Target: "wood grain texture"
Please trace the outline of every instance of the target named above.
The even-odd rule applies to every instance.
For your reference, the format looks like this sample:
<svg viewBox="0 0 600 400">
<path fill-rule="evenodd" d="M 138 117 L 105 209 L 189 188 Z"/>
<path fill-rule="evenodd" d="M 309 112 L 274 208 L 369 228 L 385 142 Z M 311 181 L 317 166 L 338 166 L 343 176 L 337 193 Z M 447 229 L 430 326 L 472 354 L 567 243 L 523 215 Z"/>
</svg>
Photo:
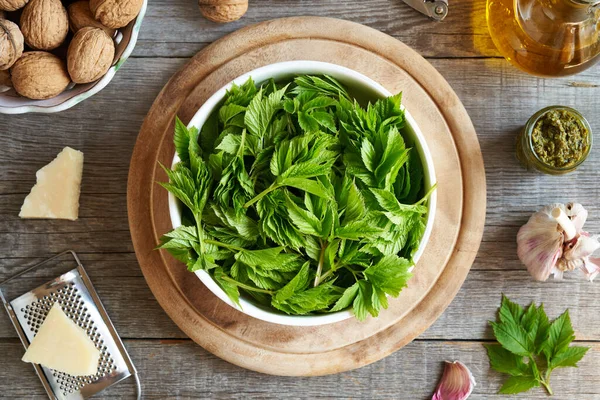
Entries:
<svg viewBox="0 0 600 400">
<path fill-rule="evenodd" d="M 134 55 L 144 57 L 191 57 L 206 45 L 245 26 L 270 19 L 295 16 L 315 16 L 339 18 L 368 25 L 400 40 L 427 57 L 482 57 L 499 56 L 488 34 L 485 18 L 485 1 L 459 0 L 451 2 L 449 15 L 443 23 L 437 23 L 426 18 L 400 0 L 341 1 L 337 0 L 253 0 L 246 14 L 241 20 L 228 24 L 217 24 L 203 19 L 197 9 L 196 2 L 184 0 L 164 0 L 153 2 L 149 7 Z"/>
<path fill-rule="evenodd" d="M 478 384 L 471 399 L 546 399 L 540 390 L 519 397 L 494 396 L 501 378 L 488 370 L 485 354 L 478 341 L 492 339 L 486 321 L 493 318 L 502 292 L 521 303 L 544 302 L 550 316 L 556 316 L 569 306 L 578 338 L 600 342 L 598 285 L 572 278 L 564 282 L 533 283 L 516 258 L 515 233 L 534 210 L 551 201 L 581 201 L 591 213 L 586 226 L 591 232 L 600 233 L 599 151 L 593 150 L 589 160 L 574 174 L 563 177 L 548 177 L 524 172 L 514 158 L 514 137 L 530 115 L 546 105 L 563 103 L 581 110 L 597 133 L 600 128 L 600 65 L 570 78 L 540 79 L 519 72 L 498 56 L 485 27 L 484 1 L 462 0 L 451 1 L 449 17 L 443 23 L 432 23 L 399 0 L 342 1 L 336 0 L 252 0 L 248 14 L 235 24 L 219 25 L 202 20 L 193 0 L 152 0 L 133 57 L 128 60 L 105 90 L 72 109 L 55 115 L 0 116 L 0 237 L 0 280 L 24 266 L 68 248 L 76 248 L 95 283 L 121 336 L 133 339 L 125 341 L 141 373 L 146 398 L 382 398 L 429 399 L 446 359 L 460 359 L 473 368 Z M 158 305 L 141 275 L 128 234 L 125 200 L 128 164 L 142 120 L 164 83 L 195 53 L 217 39 L 247 24 L 276 17 L 311 14 L 338 17 L 366 24 L 401 40 L 425 56 L 450 83 L 469 113 L 477 131 L 484 158 L 488 188 L 488 205 L 483 242 L 471 272 L 449 309 L 416 341 L 377 363 L 352 372 L 318 378 L 287 378 L 267 377 L 230 365 L 188 341 L 171 341 L 186 338 Z M 80 221 L 21 221 L 16 217 L 22 201 L 35 181 L 35 171 L 49 161 L 67 144 L 84 151 L 86 156 Z M 0 399 L 44 399 L 42 387 L 29 366 L 18 361 L 23 351 L 5 314 L 0 311 Z M 600 350 L 596 342 L 592 351 L 584 358 L 581 369 L 561 369 L 553 379 L 556 400 L 600 400 L 597 374 Z M 119 385 L 115 391 L 106 392 L 104 398 L 119 398 L 134 393 Z M 67 232 L 87 233 L 85 240 Z M 114 290 L 122 285 L 128 290 Z"/>
<path fill-rule="evenodd" d="M 323 398 L 366 399 L 430 399 L 443 368 L 443 360 L 460 359 L 471 368 L 477 383 L 469 400 L 516 400 L 521 399 L 536 400 L 549 399 L 539 387 L 523 396 L 509 396 L 496 394 L 502 382 L 502 376 L 490 370 L 482 343 L 447 341 L 432 342 L 417 340 L 377 363 L 355 371 L 320 377 L 286 377 L 266 376 L 255 372 L 242 370 L 214 356 L 189 340 L 126 340 L 125 345 L 141 373 L 145 399 L 190 399 L 194 398 L 239 399 L 317 399 Z M 600 400 L 597 389 L 596 372 L 600 366 L 600 344 L 584 342 L 579 344 L 593 347 L 589 355 L 581 361 L 579 370 L 571 368 L 559 369 L 551 376 L 555 394 L 551 399 L 568 400 Z M 0 352 L 4 355 L 1 363 L 10 362 L 12 383 L 4 390 L 0 397 L 11 398 L 43 399 L 43 393 L 31 366 L 19 361 L 22 354 L 22 345 L 15 340 L 0 340 Z M 94 398 L 102 399 L 133 398 L 132 382 L 126 381 Z"/>
</svg>

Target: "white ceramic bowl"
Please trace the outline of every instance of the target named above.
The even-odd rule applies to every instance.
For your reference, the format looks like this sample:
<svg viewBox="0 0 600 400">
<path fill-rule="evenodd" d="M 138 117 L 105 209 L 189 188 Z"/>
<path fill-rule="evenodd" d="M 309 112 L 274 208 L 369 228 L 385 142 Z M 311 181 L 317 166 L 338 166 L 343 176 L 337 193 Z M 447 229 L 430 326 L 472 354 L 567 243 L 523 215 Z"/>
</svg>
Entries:
<svg viewBox="0 0 600 400">
<path fill-rule="evenodd" d="M 307 74 L 328 75 L 338 80 L 353 91 L 357 92 L 359 97 L 363 96 L 367 99 L 376 99 L 393 95 L 379 84 L 371 79 L 353 70 L 329 63 L 310 61 L 291 61 L 272 64 L 256 69 L 237 78 L 219 90 L 204 103 L 191 120 L 188 127 L 194 126 L 200 128 L 211 114 L 218 106 L 233 83 L 241 85 L 251 76 L 257 85 L 272 78 L 277 81 L 284 80 L 300 74 Z M 272 323 L 294 326 L 313 326 L 334 323 L 353 317 L 352 311 L 348 310 L 326 314 L 307 316 L 290 316 L 255 304 L 245 298 L 240 298 L 241 308 L 232 302 L 226 294 L 210 276 L 207 272 L 202 270 L 195 273 L 198 277 L 215 295 L 228 304 L 250 316 Z M 407 124 L 404 132 L 408 139 L 412 140 L 421 157 L 425 172 L 425 184 L 427 190 L 436 183 L 433 160 L 424 138 L 416 123 L 406 109 L 405 114 Z M 428 201 L 429 210 L 425 233 L 414 258 L 415 262 L 420 258 L 429 239 L 434 221 L 437 197 L 435 190 Z M 172 223 L 174 228 L 181 225 L 182 204 L 169 192 L 169 210 Z M 180 161 L 176 153 L 173 160 L 173 166 Z"/>
<path fill-rule="evenodd" d="M 12 89 L 0 86 L 0 114 L 20 114 L 33 112 L 42 113 L 53 113 L 62 111 L 71 108 L 86 99 L 94 95 L 106 87 L 113 78 L 119 69 L 131 54 L 136 44 L 138 36 L 147 7 L 147 0 L 144 0 L 142 7 L 138 16 L 124 28 L 119 29 L 115 38 L 116 49 L 113 64 L 106 74 L 99 80 L 91 83 L 76 85 L 72 83 L 64 92 L 53 98 L 44 100 L 33 100 L 20 96 Z"/>
</svg>

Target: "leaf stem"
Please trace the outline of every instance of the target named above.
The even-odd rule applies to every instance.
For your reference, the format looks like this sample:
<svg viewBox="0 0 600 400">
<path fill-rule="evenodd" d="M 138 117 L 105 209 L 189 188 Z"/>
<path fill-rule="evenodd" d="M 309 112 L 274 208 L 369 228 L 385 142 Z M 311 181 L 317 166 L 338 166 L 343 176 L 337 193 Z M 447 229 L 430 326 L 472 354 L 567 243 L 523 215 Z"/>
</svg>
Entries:
<svg viewBox="0 0 600 400">
<path fill-rule="evenodd" d="M 422 199 L 421 199 L 417 202 L 413 204 L 415 206 L 423 204 L 431 195 L 436 189 L 437 187 L 437 183 L 435 183 L 423 197 Z"/>
<path fill-rule="evenodd" d="M 325 242 L 321 242 L 321 249 L 319 258 L 319 262 L 317 268 L 314 284 L 314 287 L 317 287 L 320 283 L 322 279 L 321 275 L 324 262 L 324 254 L 327 247 L 327 243 Z"/>
<path fill-rule="evenodd" d="M 550 386 L 549 382 L 546 382 L 548 381 L 542 379 L 540 382 L 544 387 L 550 396 L 554 395 L 553 394 L 553 392 Z"/>
<path fill-rule="evenodd" d="M 247 290 L 252 291 L 269 294 L 271 295 L 274 294 L 274 291 L 266 290 L 267 289 L 262 289 L 250 286 L 237 281 L 225 275 L 220 278 L 231 283 L 243 289 Z"/>
<path fill-rule="evenodd" d="M 201 224 L 201 220 L 200 219 L 196 213 L 194 213 L 194 219 L 196 223 L 196 227 L 198 235 L 198 239 L 200 247 L 201 252 L 202 252 L 201 256 L 205 254 L 206 253 L 205 246 L 203 229 Z"/>
<path fill-rule="evenodd" d="M 220 247 L 223 247 L 232 250 L 239 251 L 243 251 L 246 250 L 237 246 L 228 244 L 213 240 L 209 239 L 207 239 L 203 241 L 203 243 L 210 244 Z"/>
<path fill-rule="evenodd" d="M 244 204 L 244 208 L 247 208 L 257 202 L 269 193 L 281 187 L 279 184 L 273 183 L 273 184 L 259 194 L 255 197 L 246 203 Z"/>
<path fill-rule="evenodd" d="M 541 381 L 540 382 L 544 387 L 547 391 L 550 396 L 554 395 L 553 394 L 553 392 L 550 386 L 550 375 L 552 371 L 552 369 L 548 368 L 543 378 L 539 380 Z"/>
</svg>

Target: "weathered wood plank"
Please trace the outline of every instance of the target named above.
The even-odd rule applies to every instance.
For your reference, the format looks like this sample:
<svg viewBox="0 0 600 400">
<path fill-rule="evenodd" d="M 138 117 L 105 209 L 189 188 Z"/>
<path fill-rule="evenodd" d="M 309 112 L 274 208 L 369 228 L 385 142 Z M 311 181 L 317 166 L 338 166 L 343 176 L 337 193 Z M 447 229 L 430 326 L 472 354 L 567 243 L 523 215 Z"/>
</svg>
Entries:
<svg viewBox="0 0 600 400">
<path fill-rule="evenodd" d="M 494 371 L 490 371 L 485 350 L 481 343 L 463 342 L 431 342 L 415 341 L 394 354 L 376 363 L 357 370 L 330 376 L 305 378 L 268 376 L 245 370 L 222 361 L 188 340 L 179 341 L 165 340 L 161 341 L 127 340 L 125 344 L 141 375 L 145 399 L 237 398 L 270 399 L 359 398 L 377 399 L 381 398 L 420 399 L 430 399 L 443 368 L 443 361 L 459 359 L 471 368 L 477 383 L 470 400 L 493 399 L 546 399 L 547 395 L 540 389 L 535 389 L 523 396 L 509 396 L 496 394 L 504 377 Z M 559 369 L 553 373 L 552 384 L 555 394 L 552 399 L 563 400 L 581 399 L 592 400 L 600 399 L 597 389 L 596 372 L 600 366 L 599 343 L 579 343 L 593 348 L 580 363 L 580 368 Z M 31 366 L 20 361 L 23 351 L 21 344 L 15 340 L 1 340 L 0 379 L 12 383 L 4 388 L 2 396 L 8 398 L 43 399 L 44 392 Z M 132 382 L 126 381 L 96 397 L 114 399 L 133 395 Z"/>
<path fill-rule="evenodd" d="M 320 0 L 287 1 L 253 0 L 246 14 L 241 20 L 227 24 L 215 24 L 202 17 L 195 2 L 183 0 L 169 1 L 170 0 L 153 1 L 149 7 L 140 36 L 140 40 L 134 52 L 134 56 L 151 57 L 163 56 L 190 57 L 207 44 L 242 27 L 266 20 L 283 17 L 313 15 L 345 19 L 372 27 L 401 40 L 425 56 L 436 57 L 472 57 L 499 56 L 489 36 L 485 19 L 485 1 L 458 0 L 451 3 L 448 17 L 439 24 L 427 18 L 399 0 L 372 0 L 367 2 L 355 1 Z"/>
<path fill-rule="evenodd" d="M 438 340 L 461 339 L 465 340 L 494 339 L 487 321 L 495 319 L 502 292 L 524 306 L 533 301 L 538 304 L 543 302 L 549 316 L 554 319 L 568 307 L 571 312 L 571 317 L 578 340 L 589 340 L 600 341 L 600 333 L 597 328 L 600 324 L 600 308 L 596 300 L 600 295 L 600 286 L 581 279 L 567 279 L 563 281 L 533 282 L 526 271 L 472 270 L 459 293 L 446 311 L 419 339 Z M 84 255 L 83 262 L 94 283 L 99 294 L 119 332 L 124 338 L 182 338 L 186 337 L 165 314 L 152 295 L 144 279 L 140 276 L 136 261 L 110 255 L 104 260 L 98 255 Z M 23 278 L 16 282 L 15 293 L 22 293 L 54 277 L 58 274 L 49 270 L 34 275 L 35 281 Z M 0 338 L 15 338 L 16 334 L 4 312 L 0 312 Z M 197 279 L 190 273 L 189 279 Z M 10 264 L 5 260 L 3 264 Z"/>
<path fill-rule="evenodd" d="M 91 228 L 102 232 L 127 230 L 125 196 L 129 159 L 137 132 L 149 104 L 164 82 L 186 60 L 152 59 L 132 59 L 117 75 L 114 82 L 94 98 L 68 111 L 50 117 L 46 115 L 0 116 L 3 128 L 0 135 L 7 151 L 0 153 L 0 192 L 1 206 L 0 232 L 21 232 L 20 238 L 8 238 L 8 243 L 23 244 L 24 248 L 6 246 L 5 256 L 43 256 L 62 249 L 74 240 L 72 236 L 62 236 L 61 232 L 73 232 Z M 587 116 L 593 126 L 600 126 L 600 117 L 597 113 L 599 87 L 581 87 L 583 83 L 600 84 L 596 67 L 575 77 L 548 80 L 522 75 L 503 60 L 432 60 L 433 64 L 451 82 L 466 106 L 478 131 L 486 165 L 488 184 L 488 204 L 487 227 L 482 248 L 485 264 L 476 263 L 475 268 L 516 268 L 514 238 L 518 229 L 533 211 L 548 202 L 576 200 L 585 204 L 591 213 L 587 227 L 592 232 L 600 232 L 600 207 L 596 205 L 599 191 L 597 184 L 600 172 L 594 167 L 600 159 L 600 154 L 595 151 L 579 171 L 567 177 L 552 177 L 526 173 L 514 158 L 514 140 L 516 133 L 532 113 L 546 105 L 560 103 L 576 106 Z M 61 221 L 22 221 L 15 218 L 24 197 L 35 181 L 35 171 L 50 160 L 65 144 L 84 150 L 86 157 L 81 202 L 81 221 L 77 223 Z M 114 248 L 103 244 L 98 251 L 132 251 L 124 234 Z M 29 233 L 53 232 L 43 243 L 30 239 Z M 34 135 L 40 125 L 45 127 L 44 134 L 38 137 Z M 128 109 L 127 117 L 117 113 L 116 109 Z M 37 150 L 41 143 L 45 150 L 41 155 Z M 40 245 L 53 242 L 47 250 Z M 76 250 L 90 252 L 83 245 Z M 106 240 L 99 234 L 98 241 Z"/>
</svg>

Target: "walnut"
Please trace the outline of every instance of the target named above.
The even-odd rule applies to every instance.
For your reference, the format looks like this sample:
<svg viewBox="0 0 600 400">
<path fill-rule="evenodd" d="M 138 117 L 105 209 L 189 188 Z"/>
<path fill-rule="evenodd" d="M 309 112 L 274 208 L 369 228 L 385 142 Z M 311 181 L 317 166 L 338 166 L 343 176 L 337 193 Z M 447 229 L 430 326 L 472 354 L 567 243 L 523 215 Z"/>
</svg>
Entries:
<svg viewBox="0 0 600 400">
<path fill-rule="evenodd" d="M 96 20 L 100 21 L 105 26 L 116 29 L 124 27 L 137 17 L 143 5 L 143 0 L 90 0 L 90 8 Z"/>
<path fill-rule="evenodd" d="M 93 27 L 86 27 L 79 30 L 74 36 L 69 46 L 67 59 L 68 71 L 73 82 L 82 84 L 92 82 L 97 80 L 106 74 L 112 64 L 114 58 L 115 50 L 114 42 L 102 29 Z"/>
<path fill-rule="evenodd" d="M 64 91 L 70 83 L 70 79 L 65 64 L 61 59 L 50 53 L 41 51 L 25 52 L 22 57 L 11 67 L 12 82 L 15 89 L 20 95 L 33 99 L 46 99 L 54 97 Z"/>
<path fill-rule="evenodd" d="M 60 0 L 31 0 L 25 8 L 21 16 L 20 23 L 21 29 L 26 42 L 30 47 L 40 50 L 51 50 L 60 46 L 66 38 L 69 28 L 68 14 Z"/>
<path fill-rule="evenodd" d="M 241 18 L 246 12 L 248 8 L 248 0 L 198 0 L 198 2 L 202 15 L 209 20 L 220 23 L 232 22 Z"/>
<path fill-rule="evenodd" d="M 12 83 L 9 71 L 7 70 L 0 70 L 0 93 L 10 90 L 11 87 L 12 89 Z"/>
<path fill-rule="evenodd" d="M 0 10 L 9 11 L 15 11 L 22 8 L 23 7 L 27 4 L 29 0 L 0 0 Z"/>
<path fill-rule="evenodd" d="M 18 26 L 11 21 L 4 19 L 0 19 L 0 70 L 5 70 L 11 67 L 23 53 L 24 45 L 24 38 Z"/>
<path fill-rule="evenodd" d="M 75 33 L 83 27 L 95 27 L 103 29 L 110 37 L 114 37 L 115 29 L 109 28 L 103 25 L 94 18 L 89 6 L 89 1 L 85 0 L 83 1 L 78 1 L 69 5 L 68 10 L 71 31 Z"/>
</svg>

